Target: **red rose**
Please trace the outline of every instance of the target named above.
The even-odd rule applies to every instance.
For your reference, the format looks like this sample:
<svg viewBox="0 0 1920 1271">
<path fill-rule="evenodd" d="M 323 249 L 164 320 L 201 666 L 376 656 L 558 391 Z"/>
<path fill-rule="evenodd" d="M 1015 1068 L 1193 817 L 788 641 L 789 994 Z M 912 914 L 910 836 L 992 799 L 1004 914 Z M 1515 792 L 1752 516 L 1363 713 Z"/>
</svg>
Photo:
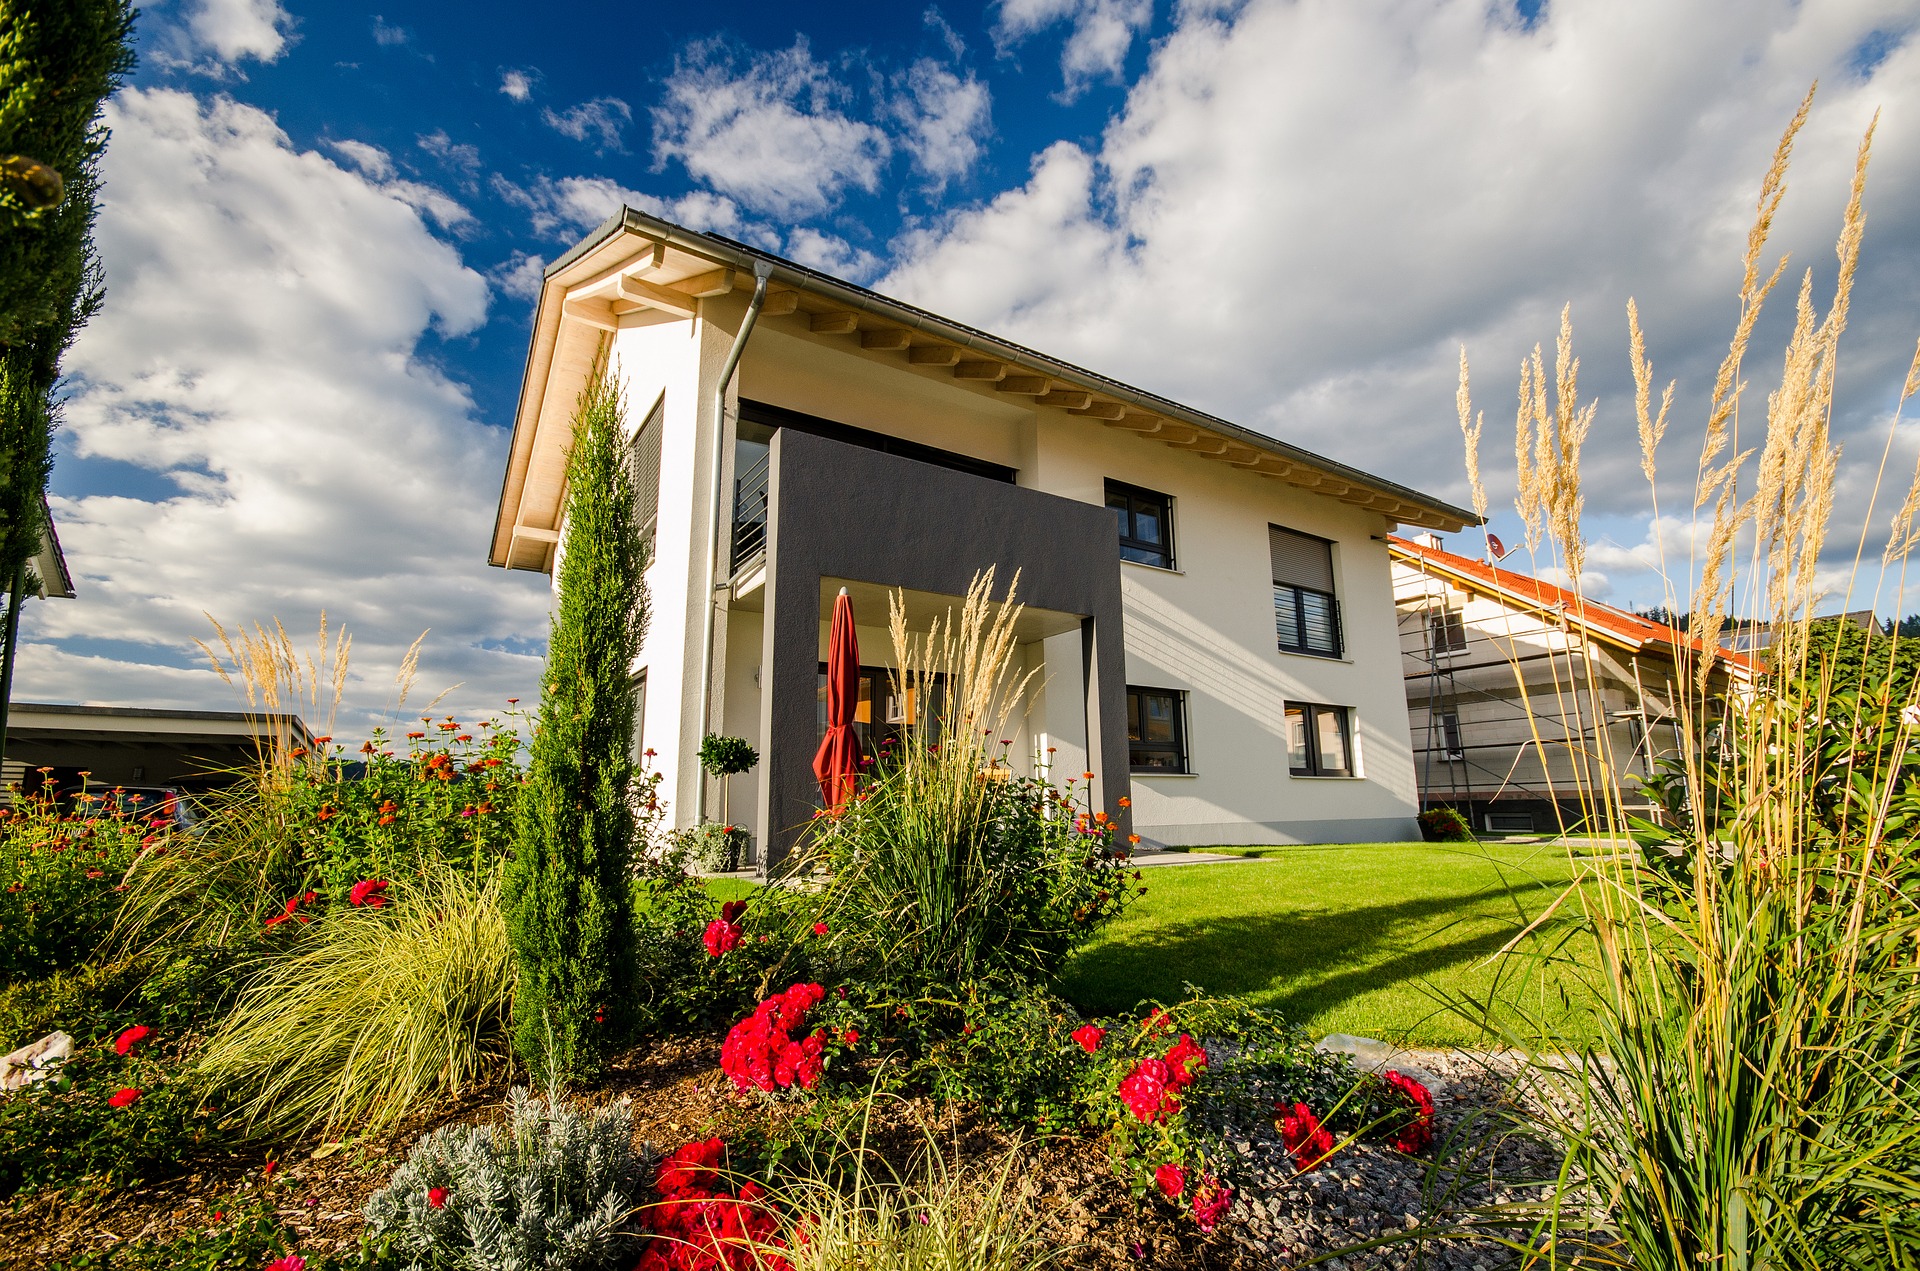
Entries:
<svg viewBox="0 0 1920 1271">
<path fill-rule="evenodd" d="M 1088 1022 L 1072 1032 L 1072 1040 L 1078 1044 L 1091 1056 L 1098 1052 L 1106 1034 L 1106 1030 Z"/>
<path fill-rule="evenodd" d="M 1205 1176 L 1194 1196 L 1192 1210 L 1194 1218 L 1203 1232 L 1211 1232 L 1231 1205 L 1232 1190 L 1209 1174 Z"/>
<path fill-rule="evenodd" d="M 1169 1162 L 1158 1167 L 1154 1175 L 1156 1186 L 1168 1200 L 1176 1200 L 1184 1192 L 1186 1185 L 1186 1176 L 1184 1171 L 1179 1165 Z"/>
<path fill-rule="evenodd" d="M 123 1088 L 108 1098 L 109 1105 L 115 1108 L 125 1108 L 140 1099 L 144 1092 L 137 1088 Z"/>
<path fill-rule="evenodd" d="M 1298 1171 L 1304 1173 L 1316 1167 L 1331 1155 L 1334 1148 L 1334 1138 L 1304 1103 L 1295 1103 L 1291 1110 L 1283 1113 L 1280 1124 L 1283 1143 L 1294 1159 Z"/>
<path fill-rule="evenodd" d="M 1179 1102 L 1168 1088 L 1170 1073 L 1164 1061 L 1149 1058 L 1140 1061 L 1119 1087 L 1120 1098 L 1139 1121 L 1156 1122 L 1179 1110 Z"/>
<path fill-rule="evenodd" d="M 1434 1104 L 1430 1093 L 1424 1085 L 1396 1071 L 1390 1070 L 1385 1073 L 1385 1081 L 1412 1115 L 1400 1128 L 1394 1143 L 1396 1149 L 1411 1155 L 1420 1152 L 1431 1143 L 1433 1136 Z"/>
<path fill-rule="evenodd" d="M 363 906 L 378 908 L 388 903 L 384 893 L 389 885 L 388 879 L 363 879 L 351 888 L 349 898 L 352 905 L 356 907 Z"/>
<path fill-rule="evenodd" d="M 861 1035 L 857 1029 L 846 1029 L 842 1035 L 842 1040 L 845 1045 L 849 1047 L 857 1046 Z"/>
<path fill-rule="evenodd" d="M 703 943 L 710 956 L 719 957 L 738 946 L 741 936 L 741 930 L 738 925 L 721 919 L 709 923 L 703 935 Z"/>
<path fill-rule="evenodd" d="M 119 1055 L 126 1056 L 135 1045 L 150 1035 L 151 1030 L 145 1025 L 135 1025 L 124 1030 L 114 1041 L 114 1048 Z"/>
<path fill-rule="evenodd" d="M 1205 1050 L 1195 1043 L 1188 1034 L 1181 1033 L 1174 1047 L 1168 1053 L 1165 1060 L 1168 1067 L 1173 1085 L 1177 1089 L 1182 1089 L 1191 1084 L 1194 1079 L 1188 1065 L 1204 1068 L 1209 1064 Z"/>
<path fill-rule="evenodd" d="M 817 936 L 826 936 L 829 931 L 828 923 L 822 922 L 816 922 L 813 926 L 813 933 Z"/>
</svg>

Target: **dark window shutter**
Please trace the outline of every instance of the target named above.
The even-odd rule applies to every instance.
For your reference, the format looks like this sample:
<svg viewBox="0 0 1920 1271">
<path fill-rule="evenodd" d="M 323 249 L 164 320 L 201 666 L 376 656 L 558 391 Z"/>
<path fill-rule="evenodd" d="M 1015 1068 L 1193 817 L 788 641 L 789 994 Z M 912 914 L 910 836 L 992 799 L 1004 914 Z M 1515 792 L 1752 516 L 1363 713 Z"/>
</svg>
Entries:
<svg viewBox="0 0 1920 1271">
<path fill-rule="evenodd" d="M 1272 580 L 1275 584 L 1301 587 L 1327 593 L 1335 592 L 1331 553 L 1331 544 L 1325 540 L 1270 526 L 1270 550 L 1272 569 Z"/>
<path fill-rule="evenodd" d="M 630 460 L 635 496 L 635 518 L 650 548 L 658 509 L 660 464 L 664 398 L 649 414 L 632 441 L 630 449 Z"/>
</svg>

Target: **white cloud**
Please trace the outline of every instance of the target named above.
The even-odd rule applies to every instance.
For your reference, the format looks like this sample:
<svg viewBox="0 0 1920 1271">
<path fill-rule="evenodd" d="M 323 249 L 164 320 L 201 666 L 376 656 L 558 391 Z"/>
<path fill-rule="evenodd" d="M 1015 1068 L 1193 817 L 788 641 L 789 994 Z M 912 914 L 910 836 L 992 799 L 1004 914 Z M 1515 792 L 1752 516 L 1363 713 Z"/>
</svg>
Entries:
<svg viewBox="0 0 1920 1271">
<path fill-rule="evenodd" d="M 534 80 L 538 73 L 515 69 L 503 70 L 499 91 L 516 102 L 525 102 L 530 99 Z"/>
<path fill-rule="evenodd" d="M 349 160 L 368 178 L 377 182 L 386 180 L 394 176 L 394 167 L 390 155 L 382 148 L 372 144 L 351 139 L 326 142 L 329 147 Z"/>
<path fill-rule="evenodd" d="M 546 614 L 545 580 L 484 566 L 506 436 L 475 421 L 470 395 L 421 354 L 423 341 L 470 332 L 486 320 L 488 285 L 392 191 L 311 151 L 299 152 L 265 112 L 219 97 L 203 103 L 182 92 L 126 89 L 108 104 L 103 206 L 97 236 L 111 298 L 71 351 L 72 393 L 62 438 L 79 457 L 118 460 L 171 478 L 179 492 L 163 499 L 95 493 L 56 501 L 55 513 L 79 597 L 30 607 L 18 688 L 23 698 L 232 707 L 232 690 L 169 668 L 189 664 L 208 611 L 229 624 L 281 617 L 292 632 L 310 631 L 321 609 L 353 629 L 355 669 L 342 728 L 362 728 L 384 701 L 407 642 L 431 626 L 421 686 L 430 693 L 463 681 L 445 708 L 466 714 L 528 692 Z M 100 653 L 95 640 L 151 646 L 152 657 Z"/>
<path fill-rule="evenodd" d="M 1121 80 L 1134 39 L 1151 25 L 1154 0 L 1002 0 L 995 29 L 995 39 L 1003 49 L 1064 20 L 1072 27 L 1060 53 L 1064 96 L 1071 99 L 1095 79 Z"/>
<path fill-rule="evenodd" d="M 496 176 L 493 189 L 499 198 L 528 212 L 534 232 L 568 239 L 580 231 L 593 228 L 625 206 L 654 214 L 690 228 L 737 235 L 742 226 L 738 209 L 729 199 L 700 191 L 675 199 L 663 199 L 627 188 L 606 177 L 571 177 L 556 179 L 541 175 L 525 185 L 516 185 Z"/>
<path fill-rule="evenodd" d="M 488 272 L 488 277 L 503 293 L 515 299 L 532 300 L 538 296 L 544 280 L 543 275 L 546 263 L 542 257 L 516 250 L 507 260 Z"/>
<path fill-rule="evenodd" d="M 904 130 L 899 144 L 912 155 L 916 164 L 938 187 L 969 172 L 982 154 L 983 141 L 990 128 L 990 90 L 971 73 L 964 79 L 933 59 L 920 59 L 895 79 L 891 114 Z"/>
<path fill-rule="evenodd" d="M 412 36 L 406 29 L 396 24 L 388 24 L 380 14 L 373 17 L 372 33 L 375 43 L 384 47 L 392 47 L 407 44 Z"/>
<path fill-rule="evenodd" d="M 656 164 L 678 160 L 693 177 L 754 210 L 793 220 L 816 215 L 833 207 L 848 186 L 875 191 L 891 149 L 887 136 L 872 124 L 851 117 L 841 109 L 850 93 L 812 54 L 803 36 L 788 50 L 753 54 L 742 68 L 732 51 L 718 41 L 695 42 L 682 51 L 668 80 L 662 104 L 653 111 Z"/>
<path fill-rule="evenodd" d="M 481 165 L 480 151 L 471 143 L 454 143 L 443 128 L 430 134 L 419 135 L 416 140 L 417 146 L 449 167 L 459 170 L 470 176 L 478 171 Z"/>
<path fill-rule="evenodd" d="M 472 221 L 473 217 L 467 208 L 438 188 L 422 182 L 397 178 L 392 157 L 380 147 L 356 139 L 326 141 L 327 146 L 347 159 L 370 181 L 384 193 L 428 215 L 443 229 L 451 229 Z"/>
<path fill-rule="evenodd" d="M 159 65 L 219 78 L 244 78 L 236 64 L 247 59 L 269 64 L 280 59 L 290 41 L 293 19 L 277 0 L 194 0 L 177 25 L 161 25 L 150 55 Z"/>
<path fill-rule="evenodd" d="M 1704 398 L 1731 330 L 1743 239 L 1773 143 L 1811 80 L 1822 81 L 1771 247 L 1813 267 L 1820 291 L 1831 290 L 1833 247 L 1855 146 L 1875 106 L 1884 107 L 1866 199 L 1870 220 L 1843 361 L 1836 428 L 1855 456 L 1879 455 L 1878 428 L 1913 349 L 1911 294 L 1920 286 L 1920 48 L 1912 0 L 1808 6 L 1777 0 L 1675 6 L 1655 0 L 1556 0 L 1530 28 L 1479 1 L 1251 0 L 1239 7 L 1184 6 L 1097 144 L 1049 146 L 1025 183 L 903 238 L 884 289 L 1447 498 L 1467 500 L 1452 402 L 1459 343 L 1470 349 L 1476 399 L 1494 422 L 1484 442 L 1499 532 L 1512 543 L 1510 449 L 1501 438 L 1522 351 L 1552 338 L 1561 304 L 1572 300 L 1584 398 L 1602 399 L 1585 466 L 1591 512 L 1646 522 L 1625 349 L 1625 299 L 1637 297 L 1658 379 L 1681 381 L 1662 471 L 1661 508 L 1686 508 Z M 1790 289 L 1776 296 L 1748 364 L 1756 418 L 1792 308 Z M 1908 34 L 1864 79 L 1855 52 L 1882 29 Z M 1856 542 L 1866 491 L 1850 487 L 1832 542 Z M 1054 9 L 1033 3 L 1011 15 L 1038 22 Z M 1652 577 L 1615 568 L 1620 589 Z"/>
<path fill-rule="evenodd" d="M 856 249 L 842 239 L 808 227 L 799 227 L 788 233 L 784 253 L 796 262 L 833 275 L 855 281 L 866 281 L 880 270 L 882 262 L 872 253 L 862 249 Z"/>
<path fill-rule="evenodd" d="M 543 107 L 542 119 L 550 127 L 574 140 L 594 143 L 598 151 L 625 152 L 621 134 L 632 119 L 631 107 L 618 98 L 607 96 L 587 101 L 562 112 Z"/>
</svg>

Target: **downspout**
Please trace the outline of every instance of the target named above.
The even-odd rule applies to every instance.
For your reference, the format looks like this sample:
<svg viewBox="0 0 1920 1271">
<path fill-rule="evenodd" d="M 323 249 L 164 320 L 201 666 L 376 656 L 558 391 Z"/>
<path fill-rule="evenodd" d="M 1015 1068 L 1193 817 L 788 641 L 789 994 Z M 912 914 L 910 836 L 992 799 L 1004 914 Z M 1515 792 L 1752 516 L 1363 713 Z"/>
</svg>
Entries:
<svg viewBox="0 0 1920 1271">
<path fill-rule="evenodd" d="M 714 647 L 718 595 L 731 584 L 717 581 L 724 507 L 722 473 L 726 437 L 725 404 L 729 386 L 763 306 L 773 265 L 769 260 L 757 259 L 754 264 L 755 287 L 741 325 L 735 336 L 714 392 L 713 413 L 714 424 L 710 460 L 710 537 L 707 574 L 710 586 L 703 608 L 703 656 L 701 680 L 701 732 L 704 739 L 711 726 Z M 705 820 L 708 783 L 703 773 L 696 783 L 696 823 Z"/>
</svg>

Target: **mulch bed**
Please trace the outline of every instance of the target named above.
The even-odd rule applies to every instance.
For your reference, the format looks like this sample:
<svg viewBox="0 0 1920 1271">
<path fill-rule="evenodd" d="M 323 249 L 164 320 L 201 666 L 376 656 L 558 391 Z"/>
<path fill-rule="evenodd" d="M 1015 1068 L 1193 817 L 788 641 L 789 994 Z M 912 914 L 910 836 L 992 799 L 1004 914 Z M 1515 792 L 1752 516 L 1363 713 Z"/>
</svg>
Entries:
<svg viewBox="0 0 1920 1271">
<path fill-rule="evenodd" d="M 53 1261 L 123 1243 L 159 1244 L 214 1225 L 213 1216 L 237 1196 L 262 1197 L 310 1255 L 351 1248 L 360 1237 L 362 1208 L 419 1136 L 442 1125 L 497 1119 L 506 1094 L 505 1084 L 475 1090 L 438 1106 L 378 1141 L 304 1143 L 206 1153 L 184 1163 L 182 1175 L 111 1192 L 35 1194 L 0 1212 L 0 1271 L 36 1271 Z M 1207 1237 L 1163 1204 L 1133 1200 L 1097 1144 L 1062 1138 L 1025 1147 L 1016 1177 L 1039 1214 L 1043 1235 L 1064 1254 L 1058 1265 L 1071 1271 L 1091 1271 L 1132 1264 L 1178 1271 L 1243 1271 L 1267 1264 L 1223 1231 Z M 618 1057 L 605 1080 L 582 1094 L 591 1103 L 627 1098 L 632 1102 L 636 1139 L 666 1150 L 691 1139 L 777 1130 L 780 1118 L 799 1114 L 736 1097 L 716 1065 L 717 1049 L 710 1041 L 674 1038 L 651 1043 Z M 930 1132 L 946 1156 L 968 1163 L 997 1160 L 1016 1140 L 966 1109 L 880 1100 L 868 1143 L 897 1168 L 906 1168 Z M 270 1178 L 262 1171 L 270 1158 L 279 1161 Z"/>
</svg>

